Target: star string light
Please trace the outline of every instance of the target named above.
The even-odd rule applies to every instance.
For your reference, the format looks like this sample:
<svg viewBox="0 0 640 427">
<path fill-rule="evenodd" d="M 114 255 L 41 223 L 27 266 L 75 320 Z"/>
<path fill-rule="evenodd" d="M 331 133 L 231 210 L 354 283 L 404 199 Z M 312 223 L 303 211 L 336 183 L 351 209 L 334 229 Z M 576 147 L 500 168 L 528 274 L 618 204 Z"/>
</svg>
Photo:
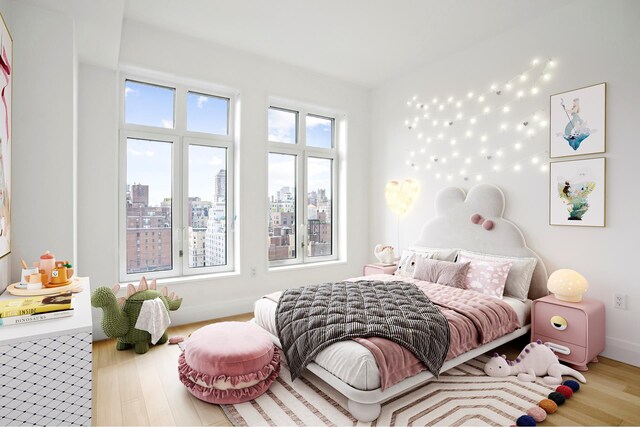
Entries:
<svg viewBox="0 0 640 427">
<path fill-rule="evenodd" d="M 520 171 L 526 165 L 531 165 L 543 171 L 548 167 L 545 162 L 540 159 L 548 154 L 544 150 L 533 154 L 529 162 L 523 162 L 521 152 L 531 150 L 536 134 L 548 125 L 546 110 L 542 108 L 524 114 L 514 113 L 521 118 L 517 119 L 512 118 L 513 110 L 522 109 L 522 102 L 539 94 L 540 86 L 551 79 L 551 69 L 556 65 L 551 59 L 539 60 L 535 59 L 527 69 L 500 84 L 492 84 L 487 91 L 469 91 L 465 96 L 455 97 L 451 95 L 440 100 L 436 97 L 429 102 L 421 102 L 416 95 L 406 103 L 410 109 L 429 110 L 430 106 L 433 111 L 405 120 L 405 124 L 410 131 L 420 127 L 417 140 L 423 145 L 419 151 L 421 155 L 436 151 L 444 144 L 449 147 L 450 152 L 430 155 L 428 161 L 416 157 L 415 151 L 411 152 L 406 164 L 416 170 L 420 170 L 421 166 L 435 173 L 436 179 L 450 180 L 459 177 L 465 180 L 475 179 L 479 181 L 484 178 L 482 173 L 475 173 L 462 168 L 463 173 L 452 173 L 449 169 L 458 165 L 482 167 L 490 166 L 492 173 L 507 170 Z M 471 148 L 473 154 L 467 155 L 456 145 L 458 141 Z M 515 134 L 509 143 L 495 146 L 494 141 L 505 140 L 510 134 Z M 487 128 L 491 116 L 496 117 L 497 124 Z M 424 146 L 433 142 L 437 143 L 427 151 Z M 518 153 L 517 159 L 506 162 L 505 160 L 513 157 L 513 153 Z"/>
</svg>

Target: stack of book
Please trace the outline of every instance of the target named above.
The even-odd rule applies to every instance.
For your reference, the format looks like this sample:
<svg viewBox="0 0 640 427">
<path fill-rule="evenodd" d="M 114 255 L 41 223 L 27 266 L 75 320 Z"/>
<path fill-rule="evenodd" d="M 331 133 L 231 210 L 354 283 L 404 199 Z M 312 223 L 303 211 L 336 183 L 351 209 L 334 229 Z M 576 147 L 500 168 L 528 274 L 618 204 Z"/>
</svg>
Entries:
<svg viewBox="0 0 640 427">
<path fill-rule="evenodd" d="M 0 301 L 0 326 L 4 326 L 30 323 L 38 321 L 68 317 L 73 314 L 72 301 L 72 292 L 57 293 L 59 294 L 32 297 L 11 299 Z"/>
</svg>

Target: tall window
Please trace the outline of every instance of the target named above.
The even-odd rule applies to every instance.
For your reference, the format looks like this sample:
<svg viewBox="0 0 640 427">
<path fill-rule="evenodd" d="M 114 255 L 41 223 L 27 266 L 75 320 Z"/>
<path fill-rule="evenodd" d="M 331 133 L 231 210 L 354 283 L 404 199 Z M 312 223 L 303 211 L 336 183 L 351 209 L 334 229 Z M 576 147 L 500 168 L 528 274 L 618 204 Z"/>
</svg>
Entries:
<svg viewBox="0 0 640 427">
<path fill-rule="evenodd" d="M 336 232 L 337 228 L 335 223 L 337 178 L 336 167 L 337 160 L 336 139 L 336 122 L 334 118 L 301 108 L 285 108 L 275 105 L 268 108 L 268 186 L 269 208 L 268 239 L 269 239 L 268 258 L 272 265 L 325 261 L 337 258 Z"/>
<path fill-rule="evenodd" d="M 150 277 L 167 277 L 233 270 L 233 237 L 231 233 L 233 217 L 233 173 L 232 96 L 180 85 L 130 79 L 124 79 L 122 83 L 123 97 L 123 111 L 121 124 L 120 249 L 121 280 L 135 279 L 143 275 Z"/>
</svg>

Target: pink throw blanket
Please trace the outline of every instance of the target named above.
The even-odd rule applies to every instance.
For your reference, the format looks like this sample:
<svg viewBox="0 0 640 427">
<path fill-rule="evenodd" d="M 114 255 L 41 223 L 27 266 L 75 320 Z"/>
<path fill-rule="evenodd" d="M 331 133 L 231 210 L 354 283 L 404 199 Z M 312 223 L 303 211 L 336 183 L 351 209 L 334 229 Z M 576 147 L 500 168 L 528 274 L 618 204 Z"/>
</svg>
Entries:
<svg viewBox="0 0 640 427">
<path fill-rule="evenodd" d="M 354 281 L 360 280 L 403 281 L 416 284 L 433 303 L 437 305 L 449 323 L 451 340 L 447 360 L 452 359 L 466 352 L 496 339 L 517 329 L 521 326 L 514 310 L 504 301 L 469 290 L 460 289 L 408 278 L 386 275 L 374 275 L 347 280 Z M 356 338 L 355 341 L 366 347 L 373 355 L 379 367 L 382 390 L 427 369 L 409 350 L 392 341 L 377 337 L 368 338 Z M 277 292 L 264 297 L 277 302 L 281 292 Z"/>
</svg>

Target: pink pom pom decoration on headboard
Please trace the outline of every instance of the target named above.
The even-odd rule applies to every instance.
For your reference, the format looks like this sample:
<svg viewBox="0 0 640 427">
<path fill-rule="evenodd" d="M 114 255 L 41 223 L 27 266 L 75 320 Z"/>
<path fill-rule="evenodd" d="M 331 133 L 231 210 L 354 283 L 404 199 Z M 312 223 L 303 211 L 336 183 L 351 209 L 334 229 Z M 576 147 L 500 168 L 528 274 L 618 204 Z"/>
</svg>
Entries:
<svg viewBox="0 0 640 427">
<path fill-rule="evenodd" d="M 494 222 L 490 220 L 485 220 L 480 214 L 476 213 L 472 215 L 470 219 L 473 224 L 481 225 L 485 230 L 490 231 L 494 226 Z"/>
</svg>

